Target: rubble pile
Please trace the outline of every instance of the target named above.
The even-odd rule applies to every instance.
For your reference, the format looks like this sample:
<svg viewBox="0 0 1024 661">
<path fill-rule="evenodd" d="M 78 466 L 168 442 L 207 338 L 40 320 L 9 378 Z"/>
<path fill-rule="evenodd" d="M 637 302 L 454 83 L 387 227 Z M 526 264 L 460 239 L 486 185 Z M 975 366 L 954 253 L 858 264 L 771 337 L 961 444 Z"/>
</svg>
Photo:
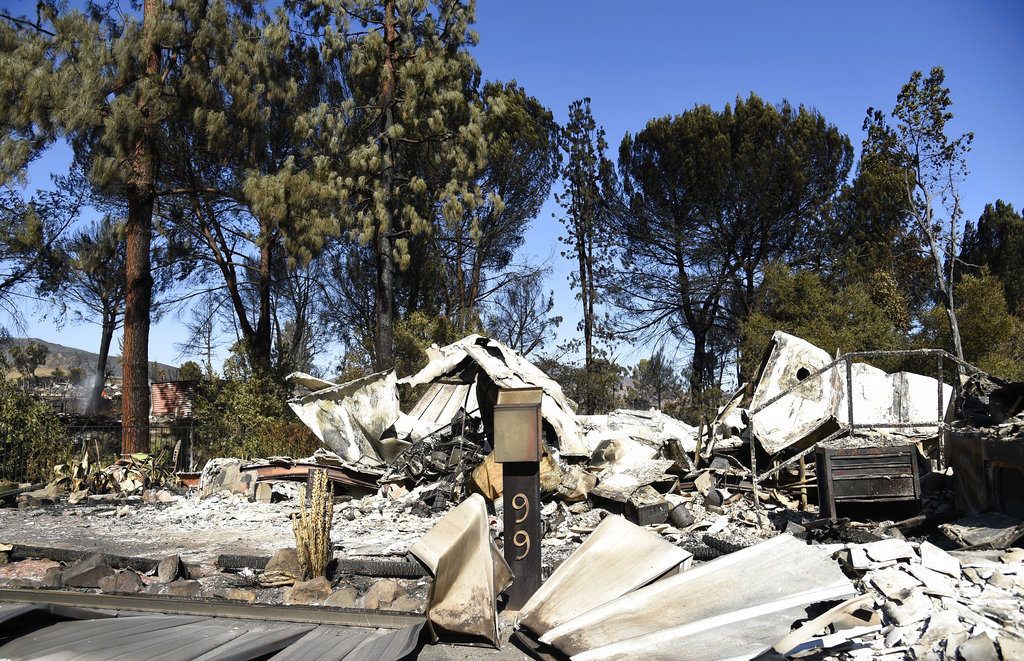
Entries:
<svg viewBox="0 0 1024 661">
<path fill-rule="evenodd" d="M 118 531 L 95 525 L 94 543 L 126 535 L 125 552 L 174 540 L 174 569 L 84 558 L 47 565 L 13 556 L 0 570 L 0 584 L 223 599 L 253 603 L 310 605 L 422 613 L 435 639 L 482 642 L 499 648 L 508 639 L 537 658 L 745 658 L 759 655 L 810 658 L 1010 659 L 1024 657 L 1024 551 L 1017 547 L 1024 536 L 1024 386 L 973 373 L 950 385 L 932 377 L 842 362 L 799 338 L 777 332 L 754 381 L 741 388 L 700 430 L 658 411 L 620 410 L 581 416 L 557 383 L 501 342 L 475 335 L 430 351 L 426 368 L 403 380 L 386 371 L 340 385 L 301 373 L 290 377 L 298 393 L 288 403 L 325 445 L 311 457 L 211 460 L 190 495 L 180 495 L 148 458 L 131 456 L 101 471 L 87 462 L 59 467 L 47 500 L 28 494 L 17 513 L 0 512 L 6 530 L 17 515 L 23 529 L 3 540 L 15 553 L 32 539 L 58 540 L 102 517 L 115 517 Z M 507 389 L 530 389 L 539 404 L 540 445 L 533 443 L 540 485 L 541 587 L 511 619 L 498 617 L 513 577 L 504 551 L 520 543 L 505 530 L 504 479 L 501 448 L 494 449 L 496 410 Z M 300 509 L 314 479 L 334 490 L 328 569 L 311 579 L 298 560 L 289 522 Z M 399 407 L 401 387 L 423 393 L 407 412 Z"/>
<path fill-rule="evenodd" d="M 873 624 L 832 636 L 831 643 L 843 642 L 844 650 L 852 656 L 882 658 L 997 659 L 997 648 L 1003 659 L 1023 658 L 1024 652 L 1024 549 L 981 551 L 945 551 L 927 541 L 916 544 L 896 537 L 863 544 L 847 544 L 835 553 L 849 573 L 860 577 L 859 584 L 864 593 L 872 596 L 875 613 Z"/>
</svg>

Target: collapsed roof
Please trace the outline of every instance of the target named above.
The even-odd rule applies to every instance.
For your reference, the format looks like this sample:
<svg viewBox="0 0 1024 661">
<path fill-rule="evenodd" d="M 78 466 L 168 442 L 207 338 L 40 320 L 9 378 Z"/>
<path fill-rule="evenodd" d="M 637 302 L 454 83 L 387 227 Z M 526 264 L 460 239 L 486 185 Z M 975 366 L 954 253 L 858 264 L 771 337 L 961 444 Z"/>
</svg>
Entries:
<svg viewBox="0 0 1024 661">
<path fill-rule="evenodd" d="M 768 454 L 775 454 L 793 445 L 805 446 L 822 439 L 848 420 L 849 408 L 845 369 L 839 364 L 819 374 L 814 374 L 834 361 L 825 351 L 798 337 L 777 330 L 759 371 L 749 410 L 752 434 Z M 852 366 L 852 379 L 854 423 L 880 426 L 936 421 L 940 407 L 944 419 L 948 419 L 952 398 L 952 387 L 942 384 L 942 403 L 938 401 L 939 382 L 934 378 L 907 372 L 888 373 L 870 365 L 855 362 Z M 923 436 L 937 434 L 937 424 L 901 428 L 898 433 Z"/>
</svg>

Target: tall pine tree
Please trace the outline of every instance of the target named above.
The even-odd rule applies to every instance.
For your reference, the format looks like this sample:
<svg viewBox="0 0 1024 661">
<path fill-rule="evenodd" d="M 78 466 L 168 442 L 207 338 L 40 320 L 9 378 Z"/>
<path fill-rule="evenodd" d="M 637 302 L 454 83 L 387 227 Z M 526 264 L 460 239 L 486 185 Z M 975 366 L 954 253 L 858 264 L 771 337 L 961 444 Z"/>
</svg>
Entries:
<svg viewBox="0 0 1024 661">
<path fill-rule="evenodd" d="M 455 222 L 487 201 L 476 180 L 487 156 L 481 109 L 475 98 L 480 72 L 468 49 L 478 40 L 471 28 L 476 2 L 407 0 L 336 0 L 310 3 L 311 24 L 323 27 L 323 53 L 328 64 L 341 72 L 349 96 L 343 102 L 326 104 L 306 118 L 308 134 L 320 137 L 315 161 L 328 214 L 337 215 L 349 236 L 372 248 L 375 277 L 373 292 L 374 341 L 372 350 L 374 366 L 381 370 L 395 365 L 394 343 L 396 272 L 407 268 L 414 252 L 412 244 L 431 234 L 440 222 Z"/>
<path fill-rule="evenodd" d="M 574 101 L 570 106 L 568 122 L 561 132 L 560 145 L 566 157 L 561 171 L 564 192 L 556 195 L 556 200 L 563 208 L 562 222 L 566 233 L 559 239 L 567 246 L 562 255 L 576 262 L 576 269 L 572 274 L 571 283 L 582 306 L 582 318 L 577 328 L 583 333 L 584 364 L 583 407 L 588 414 L 596 412 L 596 374 L 598 367 L 597 342 L 606 331 L 601 322 L 598 312 L 614 260 L 614 248 L 610 241 L 612 214 L 615 207 L 616 189 L 613 164 L 605 155 L 607 148 L 604 129 L 597 126 L 590 109 L 590 98 Z"/>
</svg>

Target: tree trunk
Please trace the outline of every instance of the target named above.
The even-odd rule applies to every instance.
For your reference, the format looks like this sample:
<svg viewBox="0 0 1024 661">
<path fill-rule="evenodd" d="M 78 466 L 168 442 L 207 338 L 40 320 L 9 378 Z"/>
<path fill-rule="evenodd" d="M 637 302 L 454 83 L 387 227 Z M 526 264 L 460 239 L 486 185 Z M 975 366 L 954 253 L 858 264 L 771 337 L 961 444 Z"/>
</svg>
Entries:
<svg viewBox="0 0 1024 661">
<path fill-rule="evenodd" d="M 394 274 L 395 268 L 392 243 L 390 233 L 394 227 L 385 227 L 378 223 L 375 238 L 376 284 L 375 313 L 376 321 L 375 334 L 376 370 L 394 368 Z M 390 130 L 394 122 L 393 111 L 395 92 L 394 48 L 396 37 L 394 0 L 389 0 L 385 5 L 385 58 L 380 101 L 384 110 L 382 176 L 381 184 L 384 191 L 384 202 L 394 222 L 395 218 L 392 199 L 393 171 L 395 156 L 391 144 Z"/>
<path fill-rule="evenodd" d="M 123 374 L 122 389 L 122 453 L 148 452 L 150 399 L 148 348 L 153 281 L 150 260 L 152 221 L 155 192 L 154 120 L 146 96 L 142 95 L 139 102 L 144 127 L 135 143 L 130 168 L 127 197 L 128 205 L 126 227 L 126 289 L 122 367 Z M 143 38 L 149 45 L 146 67 L 147 78 L 153 81 L 159 73 L 160 56 L 159 45 L 152 37 L 162 0 L 145 0 L 143 11 Z"/>
<path fill-rule="evenodd" d="M 269 238 L 269 228 L 261 228 L 265 241 L 260 247 L 260 260 L 258 277 L 259 311 L 255 333 L 251 341 L 250 352 L 251 360 L 254 370 L 265 374 L 270 372 L 271 366 L 272 339 L 271 314 L 272 242 Z"/>
<path fill-rule="evenodd" d="M 101 335 L 101 340 L 96 367 L 96 375 L 88 401 L 86 411 L 87 415 L 96 415 L 100 412 L 105 381 L 106 368 L 110 347 L 116 323 L 114 315 L 104 314 Z"/>
<path fill-rule="evenodd" d="M 690 378 L 691 396 L 701 395 L 708 385 L 709 380 L 707 376 L 710 369 L 707 348 L 707 329 L 698 327 L 691 329 L 694 339 L 694 344 Z"/>
</svg>

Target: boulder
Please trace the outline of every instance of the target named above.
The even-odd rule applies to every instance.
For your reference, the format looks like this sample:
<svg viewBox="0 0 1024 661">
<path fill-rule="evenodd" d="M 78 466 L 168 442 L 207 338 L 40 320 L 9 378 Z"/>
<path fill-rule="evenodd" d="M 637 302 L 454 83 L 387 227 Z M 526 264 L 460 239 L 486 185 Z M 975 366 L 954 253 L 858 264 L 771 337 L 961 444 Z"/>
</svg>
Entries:
<svg viewBox="0 0 1024 661">
<path fill-rule="evenodd" d="M 363 596 L 360 601 L 363 608 L 370 609 L 376 609 L 391 605 L 398 597 L 405 594 L 405 590 L 396 582 L 390 579 L 382 579 L 375 582 Z"/>
<path fill-rule="evenodd" d="M 72 565 L 65 570 L 62 577 L 64 585 L 72 587 L 91 588 L 98 588 L 100 579 L 114 574 L 114 569 L 109 566 L 102 555 L 94 554 Z"/>
<path fill-rule="evenodd" d="M 341 608 L 355 608 L 358 600 L 358 592 L 354 586 L 348 585 L 341 585 L 324 601 L 324 605 Z"/>
<path fill-rule="evenodd" d="M 171 596 L 189 598 L 196 598 L 201 596 L 202 590 L 201 584 L 195 580 L 177 580 L 166 585 L 162 593 Z"/>
<path fill-rule="evenodd" d="M 139 592 L 143 589 L 144 584 L 140 576 L 135 572 L 129 569 L 111 574 L 100 579 L 98 583 L 99 588 L 103 593 L 122 594 L 131 594 Z"/>
<path fill-rule="evenodd" d="M 185 574 L 179 555 L 172 555 L 164 558 L 159 562 L 157 569 L 157 575 L 160 583 L 171 583 L 179 578 L 184 578 Z"/>
<path fill-rule="evenodd" d="M 271 558 L 263 571 L 260 582 L 265 585 L 288 585 L 303 579 L 303 572 L 295 548 L 285 548 L 276 552 Z"/>
<path fill-rule="evenodd" d="M 42 585 L 47 588 L 56 589 L 63 587 L 62 572 L 61 568 L 57 567 L 51 567 L 46 570 L 42 579 Z"/>
<path fill-rule="evenodd" d="M 317 577 L 308 581 L 297 582 L 290 588 L 285 591 L 284 600 L 287 605 L 318 605 L 323 603 L 331 594 L 331 583 L 324 577 Z"/>
<path fill-rule="evenodd" d="M 397 598 L 388 608 L 388 610 L 406 612 L 424 612 L 424 604 L 421 600 L 409 595 L 404 595 Z"/>
</svg>

